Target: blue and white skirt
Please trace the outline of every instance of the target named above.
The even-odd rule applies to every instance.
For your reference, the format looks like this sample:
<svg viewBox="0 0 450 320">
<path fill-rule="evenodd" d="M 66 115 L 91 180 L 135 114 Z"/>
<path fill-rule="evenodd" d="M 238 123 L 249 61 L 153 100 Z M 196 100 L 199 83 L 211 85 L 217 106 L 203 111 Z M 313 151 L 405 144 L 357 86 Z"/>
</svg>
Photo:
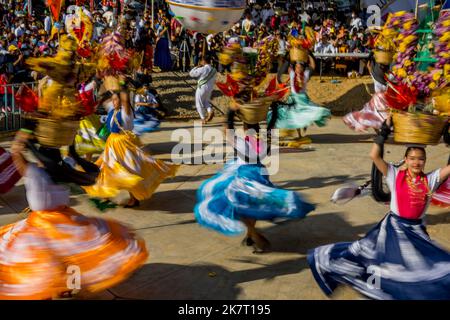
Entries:
<svg viewBox="0 0 450 320">
<path fill-rule="evenodd" d="M 160 120 L 158 119 L 155 111 L 149 108 L 144 107 L 140 107 L 135 111 L 134 127 L 134 131 L 137 135 L 141 135 L 144 133 L 152 132 L 158 130 L 160 125 Z"/>
<path fill-rule="evenodd" d="M 378 299 L 392 299 L 407 300 L 412 299 L 425 300 L 450 299 L 450 254 L 431 241 L 421 220 L 415 220 L 405 219 L 390 213 L 362 239 L 352 243 L 340 243 L 322 246 L 312 250 L 308 254 L 308 262 L 315 279 L 325 294 L 330 295 L 339 284 L 348 284 L 369 298 Z"/>
<path fill-rule="evenodd" d="M 197 193 L 198 202 L 194 209 L 194 213 L 197 221 L 201 225 L 229 236 L 238 235 L 245 232 L 246 228 L 239 218 L 250 218 L 258 220 L 273 220 L 277 218 L 286 219 L 302 218 L 315 209 L 315 206 L 306 202 L 295 192 L 276 188 L 270 181 L 263 165 L 251 164 L 241 164 L 231 161 L 226 164 L 223 170 L 202 184 Z"/>
</svg>

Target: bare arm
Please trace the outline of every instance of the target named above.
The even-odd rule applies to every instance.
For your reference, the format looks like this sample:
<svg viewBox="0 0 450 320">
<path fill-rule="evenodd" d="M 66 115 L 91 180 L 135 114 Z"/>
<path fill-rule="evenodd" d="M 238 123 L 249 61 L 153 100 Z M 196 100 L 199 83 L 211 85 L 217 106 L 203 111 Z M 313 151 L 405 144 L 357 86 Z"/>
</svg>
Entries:
<svg viewBox="0 0 450 320">
<path fill-rule="evenodd" d="M 316 64 L 314 59 L 310 54 L 309 56 L 309 63 L 311 71 L 314 71 L 316 68 Z"/>
<path fill-rule="evenodd" d="M 383 175 L 383 176 L 387 176 L 388 170 L 388 164 L 381 156 L 381 148 L 378 144 L 374 143 L 371 150 L 370 155 L 371 158 L 377 168 Z"/>
<path fill-rule="evenodd" d="M 447 165 L 447 166 L 441 169 L 440 174 L 440 181 L 442 181 L 442 182 L 446 180 L 450 177 L 450 165 Z"/>
</svg>

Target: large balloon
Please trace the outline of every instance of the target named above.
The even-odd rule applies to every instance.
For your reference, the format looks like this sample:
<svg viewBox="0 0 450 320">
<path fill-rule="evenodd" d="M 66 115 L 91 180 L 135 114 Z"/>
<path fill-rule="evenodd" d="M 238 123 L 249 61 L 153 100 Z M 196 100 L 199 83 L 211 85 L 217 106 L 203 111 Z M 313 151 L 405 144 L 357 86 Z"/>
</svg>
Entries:
<svg viewBox="0 0 450 320">
<path fill-rule="evenodd" d="M 228 30 L 233 26 L 233 24 L 240 20 L 245 9 L 245 0 L 167 0 L 171 10 L 175 15 L 175 16 L 187 29 L 204 33 L 215 33 Z"/>
</svg>

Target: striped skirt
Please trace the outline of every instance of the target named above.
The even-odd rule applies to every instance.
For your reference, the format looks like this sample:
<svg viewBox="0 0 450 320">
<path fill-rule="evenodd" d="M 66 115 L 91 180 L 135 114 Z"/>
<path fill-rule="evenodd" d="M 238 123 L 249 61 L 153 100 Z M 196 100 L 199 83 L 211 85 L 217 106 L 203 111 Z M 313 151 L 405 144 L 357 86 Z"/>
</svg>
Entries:
<svg viewBox="0 0 450 320">
<path fill-rule="evenodd" d="M 226 164 L 223 170 L 203 183 L 197 192 L 197 202 L 194 211 L 197 222 L 201 225 L 229 236 L 238 235 L 245 231 L 245 225 L 241 222 L 240 218 L 249 218 L 259 220 L 272 220 L 277 218 L 286 219 L 302 218 L 316 208 L 302 199 L 300 195 L 292 191 L 276 188 L 265 173 L 265 167 L 261 165 L 240 164 L 233 161 Z"/>
<path fill-rule="evenodd" d="M 416 299 L 420 300 L 429 299 L 436 300 L 441 299 L 450 300 L 450 254 L 431 241 L 421 220 L 415 220 L 405 219 L 390 213 L 363 238 L 352 243 L 339 243 L 322 246 L 310 251 L 307 258 L 314 277 L 325 294 L 331 294 L 339 284 L 347 284 L 366 296 L 375 299 L 398 299 L 403 300 Z"/>
<path fill-rule="evenodd" d="M 380 129 L 382 124 L 387 117 L 389 110 L 385 99 L 385 95 L 384 91 L 379 93 L 375 93 L 372 98 L 369 102 L 365 104 L 362 110 L 353 112 L 346 115 L 343 118 L 344 123 L 351 129 L 357 132 L 367 132 L 368 129 Z"/>
</svg>

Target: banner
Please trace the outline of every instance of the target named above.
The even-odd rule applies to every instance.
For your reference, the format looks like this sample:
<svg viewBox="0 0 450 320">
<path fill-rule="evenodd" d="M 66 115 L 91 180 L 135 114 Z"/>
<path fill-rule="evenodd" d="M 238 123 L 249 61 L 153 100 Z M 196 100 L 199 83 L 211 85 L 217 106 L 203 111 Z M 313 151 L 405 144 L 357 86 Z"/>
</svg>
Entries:
<svg viewBox="0 0 450 320">
<path fill-rule="evenodd" d="M 61 9 L 63 5 L 64 0 L 47 0 L 47 5 L 50 9 L 53 20 L 54 22 L 59 21 L 60 13 Z"/>
</svg>

